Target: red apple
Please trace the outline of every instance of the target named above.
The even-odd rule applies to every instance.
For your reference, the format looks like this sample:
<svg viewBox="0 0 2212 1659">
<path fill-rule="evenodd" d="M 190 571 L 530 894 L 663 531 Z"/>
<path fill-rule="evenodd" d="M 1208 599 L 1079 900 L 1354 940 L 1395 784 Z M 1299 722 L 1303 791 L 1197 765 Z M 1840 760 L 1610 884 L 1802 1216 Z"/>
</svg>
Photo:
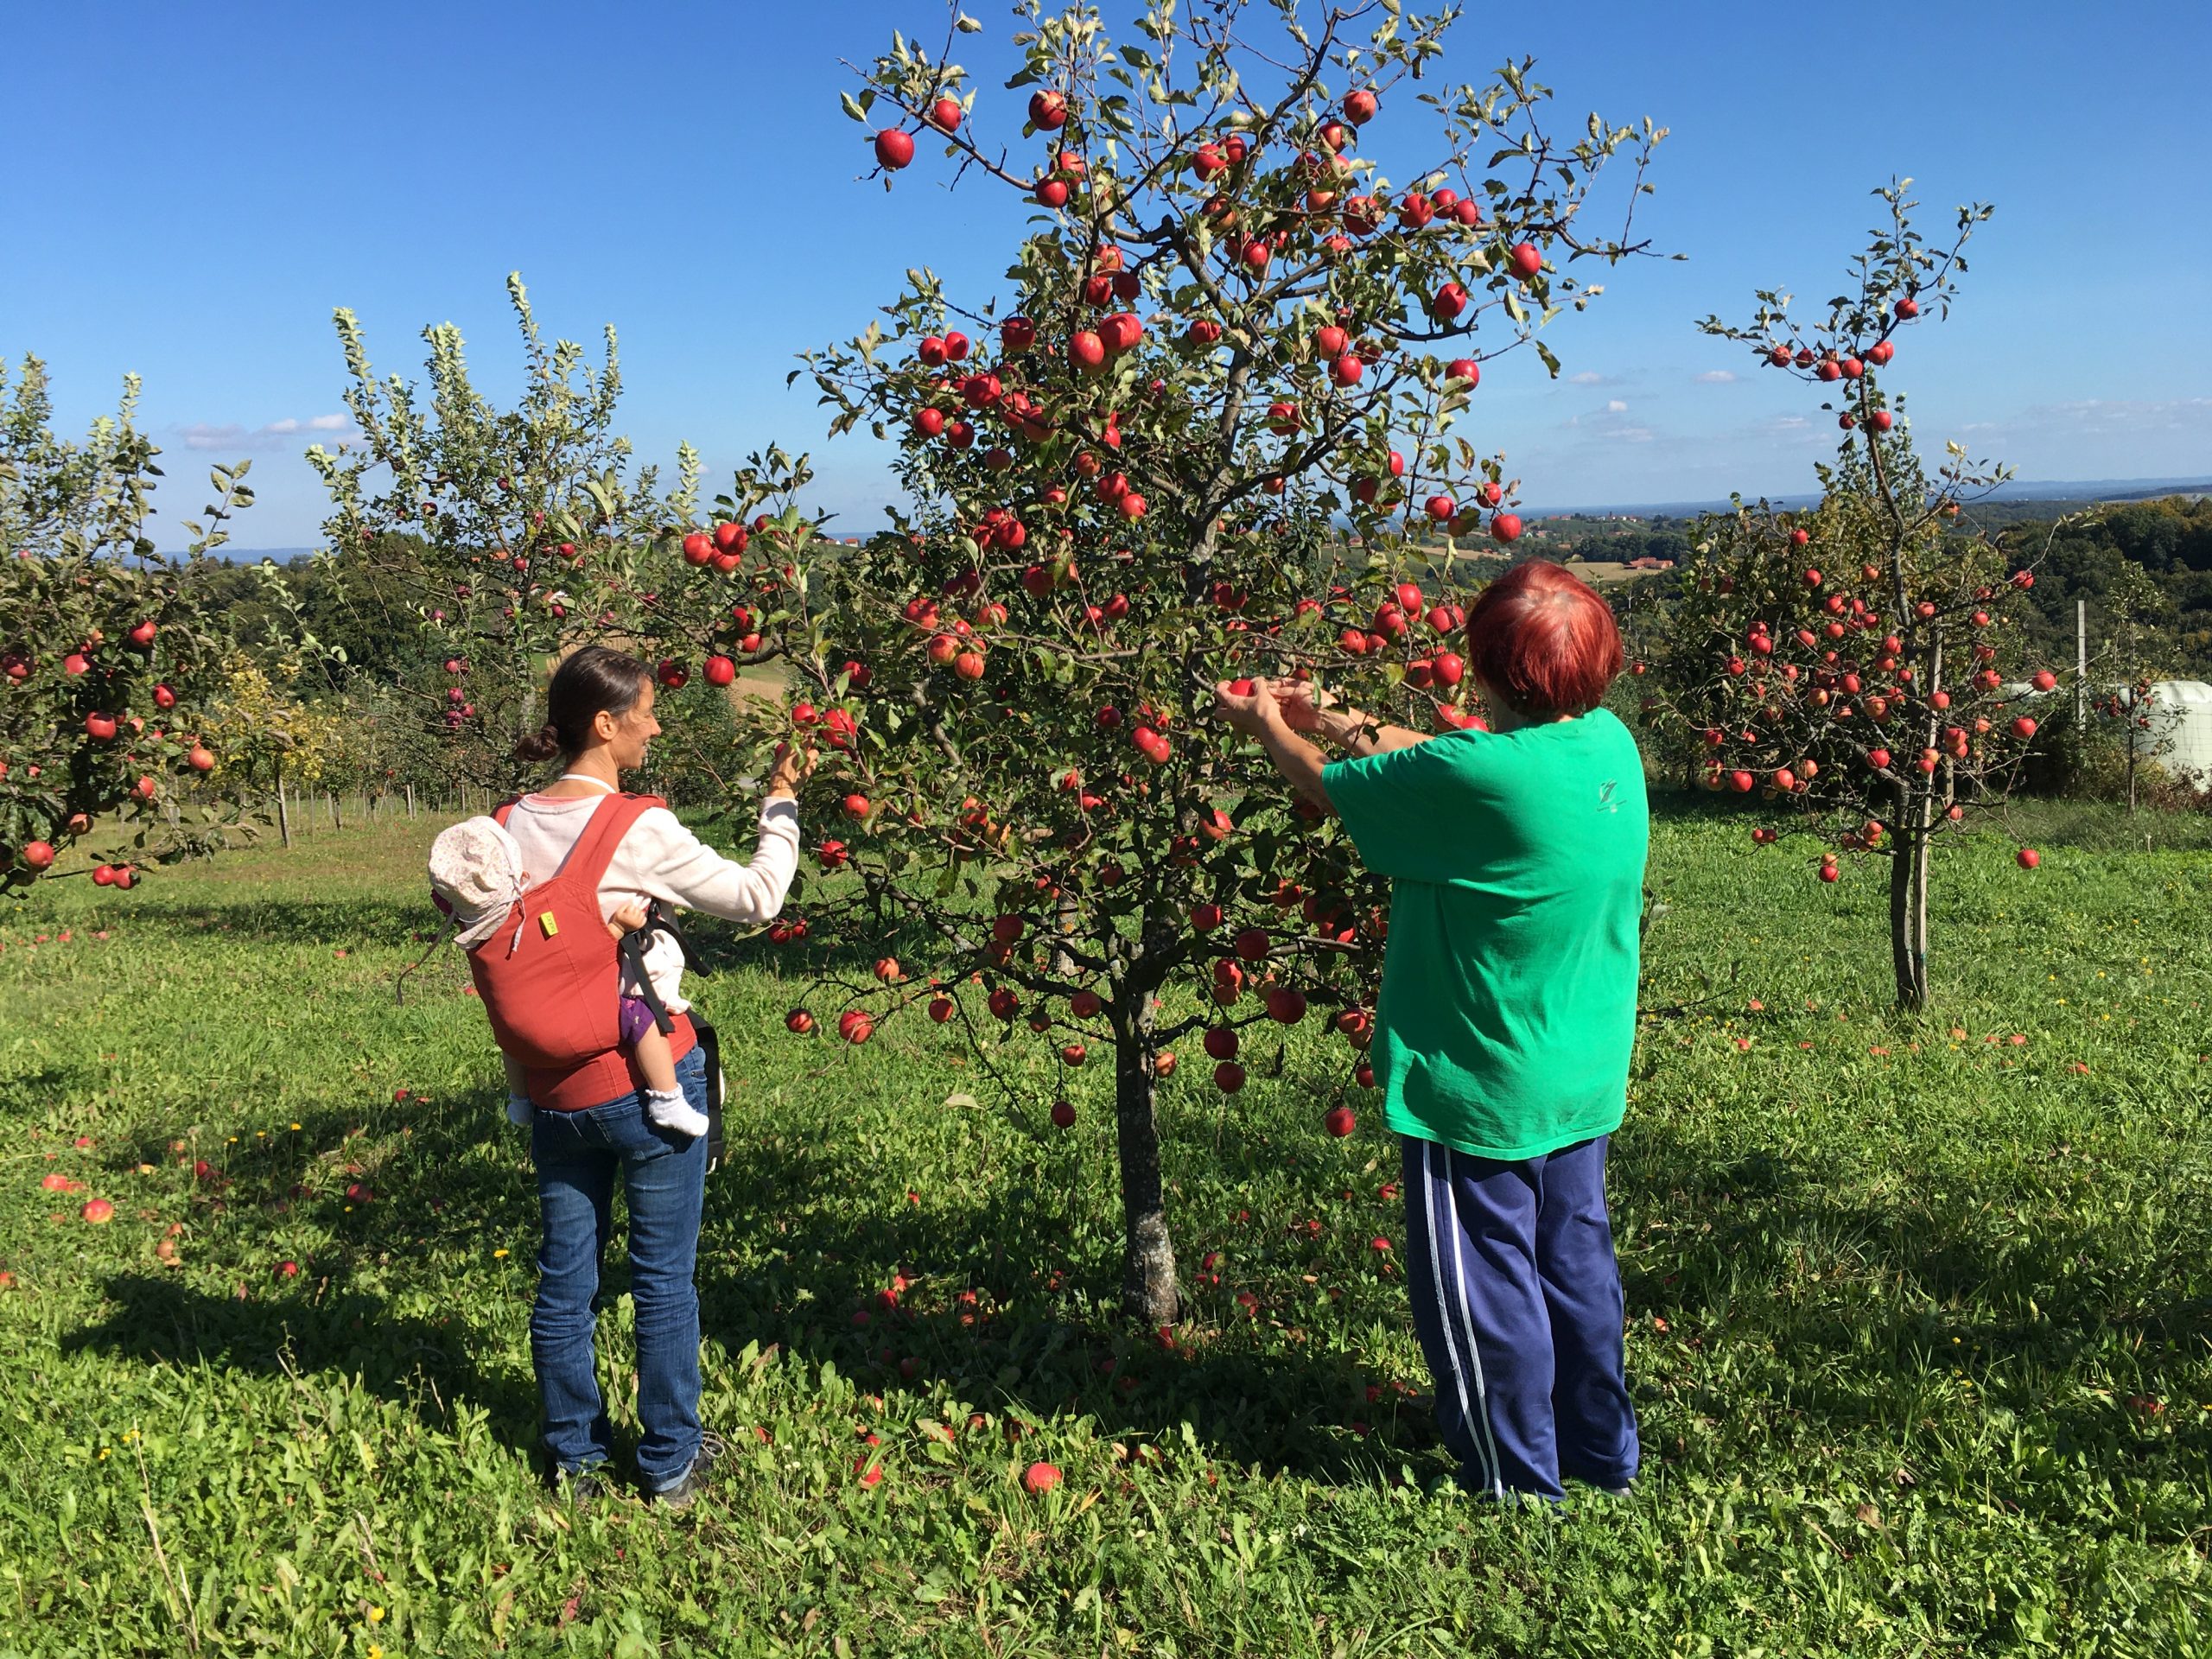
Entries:
<svg viewBox="0 0 2212 1659">
<path fill-rule="evenodd" d="M 1246 1071 L 1238 1062 L 1224 1061 L 1217 1065 L 1213 1075 L 1214 1083 L 1218 1090 L 1226 1094 L 1232 1094 L 1240 1090 L 1247 1079 Z"/>
<path fill-rule="evenodd" d="M 1515 245 L 1509 253 L 1509 265 L 1515 276 L 1525 281 L 1532 279 L 1540 273 L 1542 264 L 1542 253 L 1535 245 L 1524 241 Z"/>
<path fill-rule="evenodd" d="M 932 124 L 947 134 L 956 130 L 961 124 L 963 113 L 962 107 L 957 100 L 948 96 L 938 98 L 931 106 L 930 118 Z"/>
<path fill-rule="evenodd" d="M 1072 1127 L 1077 1118 L 1076 1109 L 1071 1103 L 1065 1100 L 1056 1101 L 1051 1109 L 1050 1119 L 1055 1127 L 1064 1129 Z"/>
<path fill-rule="evenodd" d="M 2031 870 L 2038 867 L 2040 862 L 2040 854 L 2034 849 L 2023 847 L 2016 855 L 2016 860 L 2020 868 Z"/>
<path fill-rule="evenodd" d="M 1494 539 L 1502 543 L 1508 543 L 1516 539 L 1522 531 L 1522 521 L 1516 514 L 1502 512 L 1496 515 L 1491 521 L 1491 532 Z"/>
<path fill-rule="evenodd" d="M 813 1029 L 815 1023 L 814 1018 L 809 1010 L 803 1007 L 795 1007 L 787 1014 L 785 1022 L 788 1030 L 798 1034 L 806 1034 Z"/>
<path fill-rule="evenodd" d="M 56 856 L 55 849 L 50 843 L 41 839 L 26 843 L 22 849 L 20 856 L 23 864 L 34 871 L 43 871 L 52 867 Z"/>
<path fill-rule="evenodd" d="M 1376 93 L 1370 89 L 1361 88 L 1354 91 L 1346 97 L 1344 106 L 1345 117 L 1356 126 L 1363 126 L 1373 119 L 1379 111 L 1379 101 Z"/>
<path fill-rule="evenodd" d="M 880 130 L 874 137 L 874 145 L 877 162 L 887 170 L 898 170 L 908 165 L 913 158 L 915 147 L 912 137 L 902 130 L 894 128 Z"/>
<path fill-rule="evenodd" d="M 1466 382 L 1470 390 L 1478 385 L 1480 378 L 1480 368 L 1478 361 L 1471 357 L 1452 359 L 1447 366 L 1447 378 L 1452 380 Z"/>
<path fill-rule="evenodd" d="M 1057 91 L 1044 89 L 1034 93 L 1029 102 L 1028 113 L 1031 124 L 1040 130 L 1057 130 L 1064 125 L 1067 118 L 1067 106 L 1065 98 Z"/>
<path fill-rule="evenodd" d="M 101 1198 L 94 1198 L 86 1202 L 80 1209 L 80 1218 L 88 1224 L 101 1224 L 112 1221 L 114 1207 L 111 1201 Z"/>
<path fill-rule="evenodd" d="M 1062 1471 L 1050 1462 L 1039 1461 L 1030 1464 L 1023 1474 L 1024 1490 L 1032 1496 L 1040 1495 L 1060 1485 L 1063 1480 Z"/>
<path fill-rule="evenodd" d="M 1326 1132 L 1333 1138 L 1344 1138 L 1350 1136 L 1355 1130 L 1357 1123 L 1356 1115 L 1349 1107 L 1339 1105 L 1331 1109 L 1325 1116 L 1324 1122 Z"/>
</svg>

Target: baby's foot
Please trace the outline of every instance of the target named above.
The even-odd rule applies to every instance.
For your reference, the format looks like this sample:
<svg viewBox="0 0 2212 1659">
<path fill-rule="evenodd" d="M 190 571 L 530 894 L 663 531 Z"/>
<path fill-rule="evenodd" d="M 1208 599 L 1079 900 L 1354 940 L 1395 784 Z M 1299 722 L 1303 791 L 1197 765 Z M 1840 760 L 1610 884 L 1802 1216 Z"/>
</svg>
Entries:
<svg viewBox="0 0 2212 1659">
<path fill-rule="evenodd" d="M 693 1138 L 705 1135 L 709 1127 L 706 1116 L 692 1108 L 680 1090 L 665 1091 L 648 1089 L 643 1092 L 647 1118 L 653 1124 Z"/>
</svg>

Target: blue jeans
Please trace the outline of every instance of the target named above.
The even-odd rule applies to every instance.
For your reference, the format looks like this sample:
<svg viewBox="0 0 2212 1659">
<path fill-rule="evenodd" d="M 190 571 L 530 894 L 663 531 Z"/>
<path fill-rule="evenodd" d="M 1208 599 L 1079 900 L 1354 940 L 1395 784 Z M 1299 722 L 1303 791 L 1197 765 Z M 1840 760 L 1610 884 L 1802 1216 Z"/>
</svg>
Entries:
<svg viewBox="0 0 2212 1659">
<path fill-rule="evenodd" d="M 1513 1163 L 1482 1159 L 1437 1143 L 1402 1136 L 1408 1224 L 1407 1278 L 1414 1328 L 1435 1381 L 1436 1420 L 1467 1488 L 1500 1498 L 1516 1491 L 1557 1500 L 1566 1477 L 1610 1488 L 1627 1485 L 1639 1467 L 1637 1424 L 1624 1377 L 1624 1295 L 1607 1210 L 1604 1177 L 1609 1137 L 1602 1136 Z"/>
<path fill-rule="evenodd" d="M 692 1138 L 651 1125 L 635 1093 L 582 1111 L 536 1111 L 531 1135 L 543 1217 L 538 1294 L 531 1319 L 532 1358 L 541 1395 L 543 1441 L 557 1467 L 570 1472 L 607 1462 L 611 1456 L 611 1428 L 596 1379 L 594 1354 L 601 1260 L 611 1232 L 613 1190 L 619 1173 L 626 1201 L 637 1354 L 639 1473 L 649 1491 L 670 1488 L 684 1476 L 700 1447 L 700 1324 L 695 1273 L 708 1152 L 704 1137 Z M 703 1052 L 696 1047 L 676 1065 L 677 1080 L 690 1105 L 704 1112 L 708 1088 Z"/>
</svg>

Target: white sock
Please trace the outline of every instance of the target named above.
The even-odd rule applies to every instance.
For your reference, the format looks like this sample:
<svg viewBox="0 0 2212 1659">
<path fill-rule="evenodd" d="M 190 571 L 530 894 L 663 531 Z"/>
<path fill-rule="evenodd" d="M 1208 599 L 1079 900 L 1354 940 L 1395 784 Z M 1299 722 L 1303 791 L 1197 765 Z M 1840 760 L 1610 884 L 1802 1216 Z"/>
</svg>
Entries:
<svg viewBox="0 0 2212 1659">
<path fill-rule="evenodd" d="M 691 1108 L 680 1090 L 665 1091 L 648 1088 L 643 1092 L 647 1118 L 654 1124 L 694 1138 L 704 1135 L 710 1127 L 705 1115 Z"/>
</svg>

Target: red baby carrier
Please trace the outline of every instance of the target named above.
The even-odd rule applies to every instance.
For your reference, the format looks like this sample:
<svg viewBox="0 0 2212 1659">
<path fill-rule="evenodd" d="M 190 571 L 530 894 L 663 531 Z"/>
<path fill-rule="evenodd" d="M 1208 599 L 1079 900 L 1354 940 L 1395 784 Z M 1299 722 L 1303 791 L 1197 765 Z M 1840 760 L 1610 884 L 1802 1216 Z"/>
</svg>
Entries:
<svg viewBox="0 0 2212 1659">
<path fill-rule="evenodd" d="M 557 874 L 524 892 L 499 928 L 467 954 L 475 984 L 501 1050 L 521 1066 L 532 1103 L 541 1109 L 570 1112 L 604 1103 L 645 1086 L 619 1040 L 618 1010 L 622 955 L 602 918 L 597 889 L 623 837 L 643 812 L 665 804 L 658 798 L 624 794 L 601 799 Z M 677 1013 L 665 1025 L 674 1058 L 681 1060 L 698 1040 L 690 1017 Z M 496 809 L 493 817 L 504 827 L 516 803 L 511 800 Z"/>
</svg>

